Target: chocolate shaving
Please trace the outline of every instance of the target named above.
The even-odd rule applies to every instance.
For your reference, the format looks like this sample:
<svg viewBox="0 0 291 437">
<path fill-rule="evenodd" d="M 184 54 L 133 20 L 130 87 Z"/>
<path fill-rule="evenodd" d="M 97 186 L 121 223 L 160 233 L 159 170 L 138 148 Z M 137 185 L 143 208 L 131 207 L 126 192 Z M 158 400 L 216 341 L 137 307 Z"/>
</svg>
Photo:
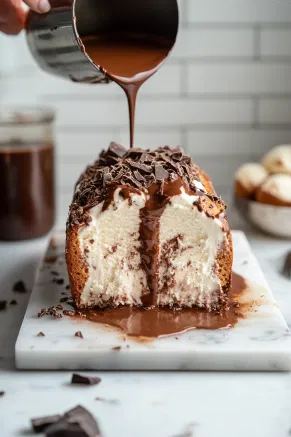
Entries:
<svg viewBox="0 0 291 437">
<path fill-rule="evenodd" d="M 42 308 L 38 314 L 38 318 L 40 318 L 44 316 L 50 316 L 54 318 L 58 319 L 62 318 L 62 314 L 58 312 L 58 310 L 62 310 L 64 308 L 60 305 L 56 305 L 58 306 L 54 306 L 47 308 Z"/>
<path fill-rule="evenodd" d="M 121 346 L 115 346 L 117 347 L 113 347 L 112 350 L 115 351 L 120 351 L 121 350 Z"/>
<path fill-rule="evenodd" d="M 26 293 L 27 291 L 26 287 L 23 281 L 17 281 L 13 286 L 13 291 L 16 292 L 22 293 Z"/>
<path fill-rule="evenodd" d="M 39 332 L 37 335 L 37 337 L 44 337 L 45 335 L 43 332 Z"/>
<path fill-rule="evenodd" d="M 93 376 L 94 377 L 88 376 L 86 376 L 74 373 L 72 376 L 72 378 L 71 383 L 74 384 L 95 385 L 96 385 L 100 383 L 101 382 L 101 378 Z"/>
<path fill-rule="evenodd" d="M 82 332 L 81 331 L 77 331 L 74 335 L 76 337 L 83 339 L 84 338 Z"/>
<path fill-rule="evenodd" d="M 50 416 L 45 416 L 33 419 L 31 419 L 31 421 L 32 427 L 35 433 L 41 433 L 45 431 L 46 429 L 47 428 L 57 422 L 61 419 L 61 415 L 54 415 Z"/>
<path fill-rule="evenodd" d="M 5 393 L 4 391 L 0 391 L 0 397 L 2 397 L 6 394 Z"/>
<path fill-rule="evenodd" d="M 14 299 L 10 301 L 10 305 L 17 305 L 17 301 Z"/>
<path fill-rule="evenodd" d="M 175 181 L 179 176 L 182 180 L 186 190 L 192 191 L 194 195 L 205 196 L 214 201 L 220 202 L 222 200 L 215 196 L 198 190 L 195 185 L 195 181 L 200 182 L 199 169 L 193 162 L 190 156 L 186 155 L 181 147 L 172 148 L 165 146 L 153 151 L 134 148 L 127 150 L 122 146 L 115 143 L 111 143 L 108 150 L 102 152 L 98 160 L 93 165 L 88 166 L 77 182 L 74 196 L 70 209 L 69 218 L 67 223 L 67 227 L 83 224 L 87 225 L 91 222 L 90 209 L 107 199 L 111 198 L 112 186 L 123 186 L 137 189 L 147 194 L 149 187 L 153 184 L 158 182 L 160 186 L 159 194 L 164 194 L 164 183 L 168 181 Z M 225 206 L 222 202 L 222 210 Z"/>
<path fill-rule="evenodd" d="M 169 172 L 162 167 L 163 166 L 157 165 L 155 167 L 155 176 L 158 181 L 160 181 L 167 180 L 169 177 Z"/>
</svg>

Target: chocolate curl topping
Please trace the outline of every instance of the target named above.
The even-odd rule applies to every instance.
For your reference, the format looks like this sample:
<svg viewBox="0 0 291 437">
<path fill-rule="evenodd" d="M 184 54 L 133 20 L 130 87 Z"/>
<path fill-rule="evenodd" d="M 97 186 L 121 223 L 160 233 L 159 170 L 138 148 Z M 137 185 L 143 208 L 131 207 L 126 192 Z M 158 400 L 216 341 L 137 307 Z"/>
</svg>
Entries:
<svg viewBox="0 0 291 437">
<path fill-rule="evenodd" d="M 108 193 L 108 189 L 112 184 L 132 187 L 146 193 L 151 185 L 158 182 L 161 186 L 161 191 L 163 191 L 164 182 L 176 180 L 179 176 L 183 180 L 184 184 L 194 193 L 197 191 L 193 182 L 196 180 L 200 182 L 198 168 L 193 162 L 190 156 L 186 155 L 183 149 L 178 147 L 172 149 L 168 146 L 161 147 L 153 151 L 137 148 L 126 149 L 122 146 L 116 143 L 112 142 L 107 151 L 102 151 L 99 158 L 93 165 L 89 166 L 80 177 L 76 185 L 72 205 L 71 203 L 69 218 L 67 226 L 84 223 L 88 224 L 90 220 L 89 210 L 101 202 L 104 201 Z"/>
</svg>

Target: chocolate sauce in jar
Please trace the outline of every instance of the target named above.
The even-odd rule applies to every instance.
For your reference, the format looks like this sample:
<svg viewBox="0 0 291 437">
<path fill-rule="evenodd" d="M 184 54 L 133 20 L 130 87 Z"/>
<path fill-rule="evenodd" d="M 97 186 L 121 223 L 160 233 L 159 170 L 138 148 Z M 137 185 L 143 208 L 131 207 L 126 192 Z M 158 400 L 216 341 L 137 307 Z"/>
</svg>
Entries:
<svg viewBox="0 0 291 437">
<path fill-rule="evenodd" d="M 1 196 L 0 219 L 0 240 L 21 240 L 30 239 L 42 236 L 49 232 L 53 225 L 54 221 L 54 149 L 53 144 L 27 143 L 19 143 L 14 143 L 0 144 L 0 186 Z"/>
<path fill-rule="evenodd" d="M 89 36 L 82 39 L 86 52 L 94 63 L 112 80 L 118 84 L 125 92 L 128 101 L 130 124 L 130 146 L 133 147 L 134 143 L 134 129 L 136 100 L 138 91 L 142 84 L 156 72 L 168 56 L 173 47 L 175 40 L 169 39 L 159 36 L 154 37 L 150 35 L 123 33 L 117 34 L 112 33 L 107 35 L 97 36 Z"/>
</svg>

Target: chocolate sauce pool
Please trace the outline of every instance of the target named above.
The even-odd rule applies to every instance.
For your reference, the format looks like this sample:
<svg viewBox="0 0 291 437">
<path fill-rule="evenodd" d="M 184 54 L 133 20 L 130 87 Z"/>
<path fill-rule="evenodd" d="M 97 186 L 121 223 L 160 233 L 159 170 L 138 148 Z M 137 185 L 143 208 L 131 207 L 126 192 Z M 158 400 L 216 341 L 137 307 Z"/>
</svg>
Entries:
<svg viewBox="0 0 291 437">
<path fill-rule="evenodd" d="M 88 320 L 94 322 L 108 325 L 117 328 L 129 336 L 154 338 L 178 334 L 194 329 L 203 329 L 214 330 L 228 328 L 235 326 L 239 319 L 244 318 L 244 313 L 248 308 L 238 304 L 237 299 L 247 290 L 247 285 L 244 278 L 233 272 L 232 281 L 232 288 L 229 300 L 229 310 L 220 313 L 210 312 L 203 310 L 194 308 L 188 309 L 174 309 L 166 308 L 142 309 L 131 307 L 124 307 L 113 309 L 108 309 L 100 310 L 92 309 L 78 310 L 79 313 Z"/>
<path fill-rule="evenodd" d="M 134 131 L 135 109 L 137 93 L 141 85 L 156 72 L 167 57 L 173 46 L 175 41 L 166 39 L 161 37 L 152 37 L 148 35 L 116 34 L 118 35 L 88 36 L 81 39 L 86 51 L 94 64 L 101 68 L 108 77 L 115 82 L 124 90 L 128 100 L 130 124 L 130 147 L 133 147 L 134 141 Z"/>
</svg>

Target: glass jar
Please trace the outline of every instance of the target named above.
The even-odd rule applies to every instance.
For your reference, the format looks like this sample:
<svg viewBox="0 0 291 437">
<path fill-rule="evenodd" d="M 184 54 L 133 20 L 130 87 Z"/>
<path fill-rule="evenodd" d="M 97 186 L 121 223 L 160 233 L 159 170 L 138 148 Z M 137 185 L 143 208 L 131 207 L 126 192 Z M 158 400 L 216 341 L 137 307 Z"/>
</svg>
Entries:
<svg viewBox="0 0 291 437">
<path fill-rule="evenodd" d="M 35 238 L 47 234 L 53 226 L 55 215 L 54 177 L 54 158 L 53 127 L 54 115 L 52 111 L 41 108 L 26 108 L 14 109 L 0 107 L 0 240 L 22 240 Z"/>
</svg>

